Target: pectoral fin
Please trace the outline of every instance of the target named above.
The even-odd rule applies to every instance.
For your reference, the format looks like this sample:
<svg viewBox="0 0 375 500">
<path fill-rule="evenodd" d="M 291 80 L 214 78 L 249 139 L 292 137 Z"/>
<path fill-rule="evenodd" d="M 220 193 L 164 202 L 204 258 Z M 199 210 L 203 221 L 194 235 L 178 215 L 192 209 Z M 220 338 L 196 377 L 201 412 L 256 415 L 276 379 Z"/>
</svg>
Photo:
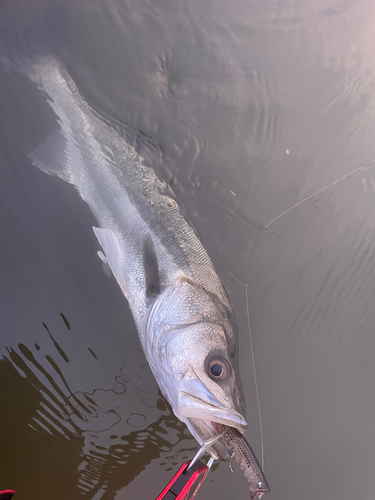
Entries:
<svg viewBox="0 0 375 500">
<path fill-rule="evenodd" d="M 144 242 L 143 251 L 143 265 L 145 277 L 146 287 L 146 298 L 153 298 L 157 296 L 160 292 L 160 277 L 157 256 L 155 252 L 154 245 L 151 236 L 147 236 Z"/>
<path fill-rule="evenodd" d="M 103 250 L 105 255 L 101 252 L 97 252 L 102 261 L 109 266 L 125 296 L 127 295 L 127 276 L 123 252 L 122 252 L 118 241 L 112 230 L 93 227 L 93 230 Z"/>
</svg>

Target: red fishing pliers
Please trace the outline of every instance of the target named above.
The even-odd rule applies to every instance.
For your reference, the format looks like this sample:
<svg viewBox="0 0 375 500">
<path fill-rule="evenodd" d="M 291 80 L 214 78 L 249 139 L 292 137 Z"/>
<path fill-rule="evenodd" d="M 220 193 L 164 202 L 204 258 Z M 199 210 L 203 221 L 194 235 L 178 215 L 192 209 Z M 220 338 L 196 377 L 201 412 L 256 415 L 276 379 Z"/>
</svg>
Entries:
<svg viewBox="0 0 375 500">
<path fill-rule="evenodd" d="M 210 464 L 206 465 L 202 462 L 198 460 L 190 467 L 189 466 L 192 461 L 185 462 L 157 498 L 156 500 L 193 500 L 207 475 L 210 469 Z"/>
<path fill-rule="evenodd" d="M 202 484 L 208 474 L 215 459 L 211 457 L 205 466 L 205 464 L 199 460 L 209 449 L 215 442 L 223 436 L 224 432 L 222 432 L 203 443 L 200 449 L 192 460 L 184 463 L 172 479 L 156 499 L 157 500 L 193 500 Z"/>
</svg>

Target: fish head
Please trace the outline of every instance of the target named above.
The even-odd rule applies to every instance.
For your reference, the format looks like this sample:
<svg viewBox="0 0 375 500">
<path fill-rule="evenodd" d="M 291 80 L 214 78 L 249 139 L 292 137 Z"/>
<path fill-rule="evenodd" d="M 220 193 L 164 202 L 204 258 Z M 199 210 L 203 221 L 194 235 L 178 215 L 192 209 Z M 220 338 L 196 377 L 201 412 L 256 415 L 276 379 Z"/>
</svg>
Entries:
<svg viewBox="0 0 375 500">
<path fill-rule="evenodd" d="M 237 371 L 234 364 L 234 350 L 230 349 L 224 330 L 220 325 L 207 323 L 197 323 L 185 329 L 191 340 L 189 347 L 190 356 L 182 358 L 179 363 L 178 406 L 178 413 L 181 417 L 205 420 L 211 421 L 226 425 L 230 425 L 244 432 L 246 427 L 245 412 L 245 403 Z M 177 366 L 173 366 L 175 371 Z"/>
<path fill-rule="evenodd" d="M 174 412 L 179 419 L 185 422 L 193 435 L 201 444 L 217 434 L 218 424 L 234 427 L 242 433 L 246 431 L 245 406 L 244 399 L 237 371 L 233 363 L 234 353 L 230 351 L 223 328 L 217 324 L 203 323 L 197 323 L 179 329 L 168 332 L 167 341 L 163 348 L 165 357 L 163 371 L 166 376 L 160 384 L 161 389 L 171 404 Z"/>
<path fill-rule="evenodd" d="M 153 338 L 146 353 L 149 363 L 161 390 L 170 403 L 176 416 L 186 424 L 193 435 L 201 444 L 216 435 L 219 424 L 233 427 L 244 433 L 247 426 L 245 415 L 245 402 L 238 372 L 236 368 L 235 333 L 234 320 L 209 296 L 200 289 L 188 283 L 183 302 L 174 296 L 167 301 L 168 311 L 159 308 L 150 327 L 154 333 L 148 337 Z M 229 451 L 223 449 L 216 458 L 227 459 Z M 186 312 L 186 303 L 196 304 Z M 181 303 L 181 311 L 175 306 Z"/>
</svg>

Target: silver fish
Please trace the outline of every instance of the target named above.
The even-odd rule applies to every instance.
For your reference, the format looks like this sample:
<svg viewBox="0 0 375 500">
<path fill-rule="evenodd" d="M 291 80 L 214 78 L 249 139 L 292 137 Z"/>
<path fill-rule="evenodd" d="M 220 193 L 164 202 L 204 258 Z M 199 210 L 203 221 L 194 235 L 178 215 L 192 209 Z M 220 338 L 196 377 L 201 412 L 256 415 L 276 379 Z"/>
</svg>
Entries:
<svg viewBox="0 0 375 500">
<path fill-rule="evenodd" d="M 241 435 L 246 431 L 245 404 L 239 376 L 236 367 L 237 359 L 235 347 L 236 321 L 229 298 L 205 249 L 180 212 L 177 203 L 166 194 L 166 186 L 145 163 L 132 146 L 125 141 L 118 128 L 100 116 L 84 101 L 64 66 L 54 59 L 44 59 L 27 70 L 30 79 L 47 95 L 47 101 L 57 116 L 57 127 L 30 155 L 34 164 L 46 173 L 54 175 L 75 186 L 83 200 L 88 204 L 98 223 L 93 229 L 102 249 L 98 254 L 110 268 L 129 304 L 137 327 L 145 355 L 161 391 L 169 402 L 176 416 L 185 423 L 194 437 L 201 445 L 217 434 L 217 424 L 237 429 Z M 209 451 L 214 458 L 228 459 L 238 445 L 227 439 L 219 439 Z"/>
</svg>

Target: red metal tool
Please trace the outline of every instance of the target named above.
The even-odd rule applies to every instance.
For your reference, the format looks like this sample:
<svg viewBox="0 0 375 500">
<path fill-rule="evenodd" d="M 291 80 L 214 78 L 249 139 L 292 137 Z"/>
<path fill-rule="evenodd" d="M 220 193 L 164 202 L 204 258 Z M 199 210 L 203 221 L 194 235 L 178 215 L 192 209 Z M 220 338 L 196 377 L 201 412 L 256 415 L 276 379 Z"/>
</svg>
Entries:
<svg viewBox="0 0 375 500">
<path fill-rule="evenodd" d="M 209 471 L 210 467 L 198 460 L 188 469 L 190 462 L 185 462 L 172 479 L 160 494 L 156 500 L 193 500 L 207 475 Z"/>
<path fill-rule="evenodd" d="M 0 500 L 11 500 L 15 492 L 13 491 L 15 490 L 3 490 L 1 491 L 0 492 Z"/>
</svg>

